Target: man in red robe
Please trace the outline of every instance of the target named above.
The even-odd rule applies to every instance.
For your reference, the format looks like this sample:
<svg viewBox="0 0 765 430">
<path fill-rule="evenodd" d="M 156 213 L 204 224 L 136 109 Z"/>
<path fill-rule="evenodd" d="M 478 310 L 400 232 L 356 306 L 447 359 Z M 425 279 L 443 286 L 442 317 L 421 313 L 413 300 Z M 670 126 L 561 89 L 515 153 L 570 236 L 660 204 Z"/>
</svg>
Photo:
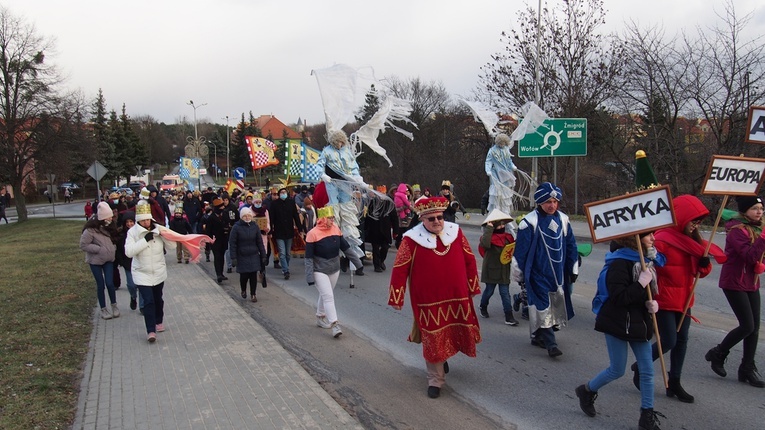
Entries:
<svg viewBox="0 0 765 430">
<path fill-rule="evenodd" d="M 439 398 L 441 386 L 445 383 L 445 375 L 450 370 L 445 360 L 459 352 L 471 357 L 476 356 L 476 344 L 481 341 L 480 329 L 471 297 L 481 293 L 475 257 L 467 240 L 457 224 L 444 221 L 443 213 L 449 203 L 443 196 L 419 199 L 414 206 L 421 222 L 405 233 L 396 257 L 390 283 L 388 304 L 398 310 L 402 309 L 407 282 L 409 282 L 414 321 L 412 331 L 408 338 L 409 342 L 422 343 L 428 376 L 428 397 Z"/>
</svg>

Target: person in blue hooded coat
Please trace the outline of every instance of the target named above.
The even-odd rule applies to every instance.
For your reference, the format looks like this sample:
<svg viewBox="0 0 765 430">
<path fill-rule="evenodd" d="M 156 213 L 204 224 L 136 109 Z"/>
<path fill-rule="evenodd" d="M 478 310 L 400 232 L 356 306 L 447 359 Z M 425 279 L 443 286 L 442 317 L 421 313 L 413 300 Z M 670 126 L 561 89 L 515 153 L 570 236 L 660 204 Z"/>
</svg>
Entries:
<svg viewBox="0 0 765 430">
<path fill-rule="evenodd" d="M 542 346 L 546 348 L 550 357 L 557 357 L 563 354 L 557 344 L 553 328 L 565 325 L 567 321 L 564 288 L 569 282 L 573 283 L 577 276 L 574 272 L 574 267 L 578 260 L 576 241 L 567 215 L 558 210 L 562 194 L 560 188 L 548 182 L 539 185 L 535 193 L 536 209 L 524 217 L 519 224 L 514 256 L 523 275 L 523 280 L 528 294 L 529 316 L 529 326 L 532 337 L 532 345 Z"/>
</svg>

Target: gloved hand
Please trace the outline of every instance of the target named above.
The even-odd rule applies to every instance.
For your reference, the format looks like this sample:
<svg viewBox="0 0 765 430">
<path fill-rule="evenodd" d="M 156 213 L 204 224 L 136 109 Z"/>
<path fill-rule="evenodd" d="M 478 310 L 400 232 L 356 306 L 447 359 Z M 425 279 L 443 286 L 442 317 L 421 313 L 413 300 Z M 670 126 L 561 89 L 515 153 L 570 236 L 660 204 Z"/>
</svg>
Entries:
<svg viewBox="0 0 765 430">
<path fill-rule="evenodd" d="M 148 242 L 152 240 L 154 236 L 154 232 L 151 232 L 151 231 L 147 233 L 144 238 Z"/>
<path fill-rule="evenodd" d="M 312 286 L 316 283 L 314 282 L 308 282 L 309 287 L 310 286 Z"/>
<path fill-rule="evenodd" d="M 645 303 L 649 313 L 654 314 L 659 310 L 659 306 L 657 301 L 653 300 L 649 300 L 645 302 Z"/>
<path fill-rule="evenodd" d="M 638 280 L 638 281 L 644 288 L 647 287 L 652 279 L 652 275 L 651 271 L 647 269 L 643 269 L 640 274 Z"/>
<path fill-rule="evenodd" d="M 706 268 L 710 266 L 711 262 L 710 263 L 710 258 L 707 256 L 703 257 L 701 257 L 698 262 L 698 267 L 701 268 Z"/>
<path fill-rule="evenodd" d="M 657 255 L 657 251 L 655 247 L 649 247 L 651 248 L 647 248 L 645 252 L 645 257 L 648 259 L 653 260 L 655 259 Z"/>
<path fill-rule="evenodd" d="M 237 259 L 235 258 L 233 259 L 231 259 L 231 263 L 232 267 L 236 267 L 237 265 Z"/>
<path fill-rule="evenodd" d="M 262 259 L 264 260 L 261 260 L 261 266 L 264 270 L 268 265 L 268 261 L 266 259 Z"/>
</svg>

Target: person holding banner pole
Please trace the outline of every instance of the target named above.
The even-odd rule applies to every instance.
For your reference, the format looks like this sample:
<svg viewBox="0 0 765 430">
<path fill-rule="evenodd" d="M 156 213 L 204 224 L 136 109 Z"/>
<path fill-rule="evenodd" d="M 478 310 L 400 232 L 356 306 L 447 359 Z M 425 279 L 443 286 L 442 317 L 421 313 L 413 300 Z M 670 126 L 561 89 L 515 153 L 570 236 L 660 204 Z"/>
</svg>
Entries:
<svg viewBox="0 0 765 430">
<path fill-rule="evenodd" d="M 741 364 L 738 370 L 738 380 L 760 388 L 765 387 L 765 383 L 759 374 L 754 360 L 758 342 L 761 306 L 759 275 L 765 271 L 765 266 L 762 261 L 765 254 L 765 232 L 763 232 L 763 200 L 757 196 L 737 196 L 738 215 L 726 223 L 727 234 L 725 252 L 728 258 L 722 266 L 719 283 L 740 325 L 729 332 L 720 344 L 709 350 L 705 356 L 706 361 L 710 362 L 712 370 L 720 376 L 725 377 L 727 373 L 724 368 L 724 364 L 732 347 L 743 341 L 743 354 Z"/>
<path fill-rule="evenodd" d="M 654 401 L 653 368 L 651 356 L 651 318 L 659 309 L 658 303 L 652 299 L 652 289 L 656 289 L 656 274 L 653 266 L 663 264 L 663 256 L 653 247 L 654 235 L 650 232 L 615 239 L 616 249 L 606 255 L 605 265 L 598 278 L 597 285 L 597 294 L 593 302 L 593 310 L 596 314 L 595 330 L 604 333 L 610 361 L 609 367 L 603 370 L 588 382 L 577 387 L 574 392 L 579 399 L 580 407 L 585 414 L 593 418 L 596 414 L 594 403 L 600 388 L 624 375 L 627 362 L 627 347 L 631 348 L 636 358 L 640 373 L 641 411 L 639 422 L 639 429 L 659 429 L 659 417 L 665 416 L 653 409 Z M 647 257 L 643 256 L 643 247 L 645 247 Z M 645 258 L 650 261 L 646 265 Z"/>
<path fill-rule="evenodd" d="M 666 264 L 656 266 L 658 290 L 656 299 L 661 309 L 655 314 L 661 341 L 661 348 L 664 353 L 670 351 L 670 366 L 666 393 L 668 397 L 676 397 L 683 403 L 694 403 L 694 397 L 686 392 L 680 383 L 680 379 L 687 349 L 689 331 L 691 319 L 685 317 L 685 310 L 690 317 L 690 308 L 693 303 L 693 290 L 699 278 L 709 275 L 712 269 L 710 255 L 719 263 L 723 263 L 726 259 L 724 252 L 717 246 L 702 239 L 699 229 L 701 222 L 709 215 L 709 211 L 697 197 L 690 195 L 679 195 L 672 200 L 677 222 L 675 226 L 661 229 L 656 232 L 655 248 L 666 257 Z M 640 375 L 636 362 L 631 367 L 634 385 L 640 390 Z M 653 344 L 652 353 L 653 362 L 659 357 L 659 342 Z"/>
</svg>

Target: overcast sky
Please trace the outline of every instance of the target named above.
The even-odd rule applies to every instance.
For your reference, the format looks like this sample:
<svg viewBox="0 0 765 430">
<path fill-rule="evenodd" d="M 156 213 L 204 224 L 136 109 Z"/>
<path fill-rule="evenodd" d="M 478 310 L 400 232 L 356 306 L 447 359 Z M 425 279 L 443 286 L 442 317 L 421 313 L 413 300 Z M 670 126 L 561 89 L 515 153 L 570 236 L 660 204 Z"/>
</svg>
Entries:
<svg viewBox="0 0 765 430">
<path fill-rule="evenodd" d="M 309 125 L 325 122 L 318 87 L 309 71 L 341 63 L 356 67 L 372 66 L 378 79 L 391 76 L 441 82 L 450 94 L 468 96 L 477 84 L 481 66 L 490 61 L 490 56 L 502 50 L 499 33 L 511 29 L 524 0 L 379 0 L 129 0 L 0 0 L 0 5 L 35 26 L 39 35 L 56 38 L 56 53 L 45 60 L 53 62 L 68 79 L 66 84 L 69 89 L 80 89 L 91 101 L 101 87 L 110 110 L 119 111 L 125 102 L 129 116 L 150 115 L 160 122 L 175 123 L 184 117 L 193 119 L 193 109 L 185 103 L 192 99 L 197 106 L 197 119 L 225 123 L 227 114 L 234 125 L 243 113 L 272 114 L 289 124 L 302 117 Z M 608 31 L 620 31 L 627 20 L 636 20 L 641 26 L 662 25 L 668 34 L 718 23 L 715 12 L 723 13 L 723 0 L 605 0 Z M 765 34 L 765 6 L 762 0 L 733 0 L 738 15 L 753 12 L 757 15 L 749 27 L 750 34 Z M 561 7 L 562 0 L 549 0 L 549 4 Z M 529 0 L 535 9 L 538 0 Z"/>
</svg>

